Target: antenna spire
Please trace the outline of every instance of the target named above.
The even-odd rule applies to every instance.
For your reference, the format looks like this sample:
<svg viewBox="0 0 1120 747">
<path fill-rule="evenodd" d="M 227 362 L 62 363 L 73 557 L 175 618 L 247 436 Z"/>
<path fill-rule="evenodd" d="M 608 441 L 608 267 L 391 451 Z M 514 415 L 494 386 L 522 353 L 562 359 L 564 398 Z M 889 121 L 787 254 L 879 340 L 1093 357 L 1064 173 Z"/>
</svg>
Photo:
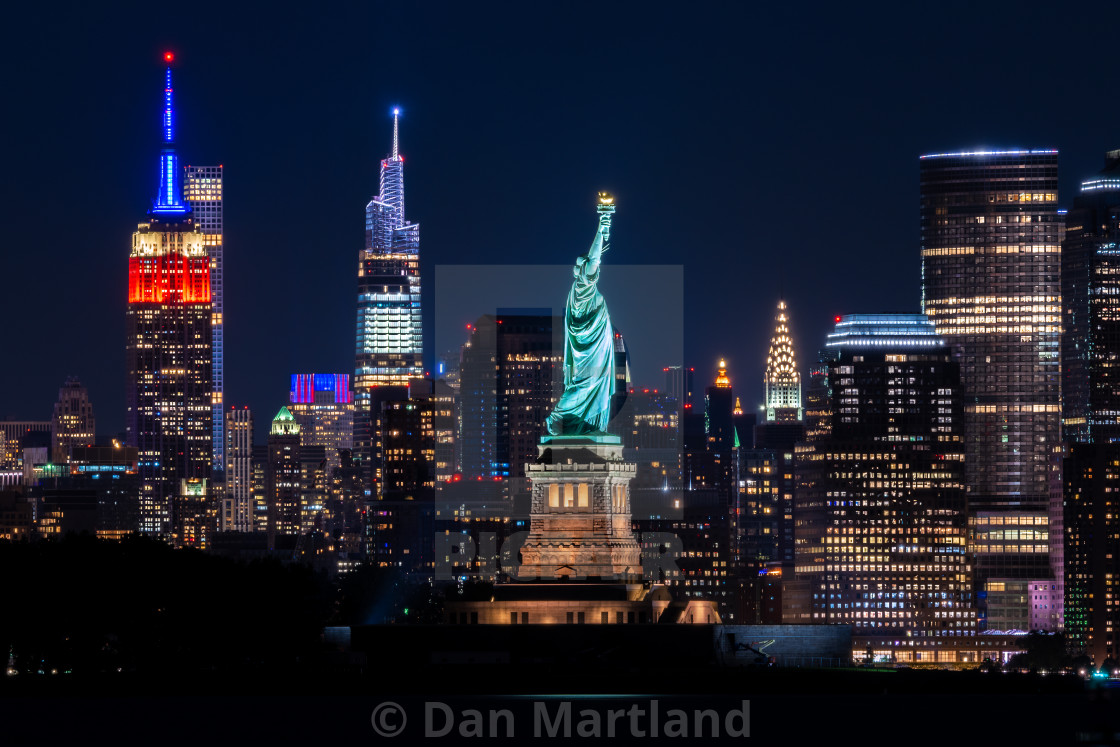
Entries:
<svg viewBox="0 0 1120 747">
<path fill-rule="evenodd" d="M 174 59 L 173 52 L 167 52 L 162 56 L 166 65 L 163 103 L 162 130 L 162 142 L 160 160 L 160 178 L 157 191 L 157 196 L 151 214 L 183 214 L 189 211 L 182 199 L 181 184 L 181 172 L 174 143 L 174 116 L 172 74 L 171 64 Z"/>
<path fill-rule="evenodd" d="M 399 153 L 399 118 L 400 112 L 399 108 L 394 108 L 393 113 L 394 118 L 393 129 L 393 141 L 392 158 L 397 160 Z"/>
</svg>

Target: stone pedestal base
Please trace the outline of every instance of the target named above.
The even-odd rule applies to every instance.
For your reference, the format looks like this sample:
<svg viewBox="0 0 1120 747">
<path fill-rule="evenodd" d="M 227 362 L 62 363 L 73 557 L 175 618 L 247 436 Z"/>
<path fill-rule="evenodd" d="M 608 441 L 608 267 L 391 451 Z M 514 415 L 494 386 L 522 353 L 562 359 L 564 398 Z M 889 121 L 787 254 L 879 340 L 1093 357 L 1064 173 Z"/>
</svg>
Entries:
<svg viewBox="0 0 1120 747">
<path fill-rule="evenodd" d="M 637 467 L 622 460 L 622 445 L 616 436 L 601 435 L 588 437 L 548 436 L 541 439 L 538 463 L 527 465 L 526 474 L 533 484 L 529 536 L 522 548 L 518 579 L 601 580 L 629 580 L 641 578 L 641 551 L 632 533 L 629 486 Z"/>
</svg>

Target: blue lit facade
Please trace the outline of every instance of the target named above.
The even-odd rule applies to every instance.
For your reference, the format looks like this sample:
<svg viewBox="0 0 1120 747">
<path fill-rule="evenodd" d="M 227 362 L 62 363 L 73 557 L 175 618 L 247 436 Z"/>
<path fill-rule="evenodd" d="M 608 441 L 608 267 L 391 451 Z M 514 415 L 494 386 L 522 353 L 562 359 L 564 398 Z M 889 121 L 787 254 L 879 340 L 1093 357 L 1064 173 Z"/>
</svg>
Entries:
<svg viewBox="0 0 1120 747">
<path fill-rule="evenodd" d="M 157 195 L 150 212 L 154 215 L 169 216 L 183 215 L 190 212 L 190 207 L 183 201 L 181 185 L 181 172 L 174 142 L 174 119 L 172 74 L 171 67 L 167 66 L 165 75 L 164 103 L 162 121 L 163 142 L 161 148 Z"/>
</svg>

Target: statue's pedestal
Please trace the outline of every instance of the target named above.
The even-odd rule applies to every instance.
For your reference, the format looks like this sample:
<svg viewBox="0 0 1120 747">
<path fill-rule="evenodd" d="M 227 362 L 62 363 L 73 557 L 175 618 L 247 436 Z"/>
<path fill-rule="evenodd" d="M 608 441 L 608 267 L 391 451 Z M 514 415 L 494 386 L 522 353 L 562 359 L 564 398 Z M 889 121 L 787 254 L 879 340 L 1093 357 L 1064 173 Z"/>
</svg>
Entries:
<svg viewBox="0 0 1120 747">
<path fill-rule="evenodd" d="M 629 487 L 637 466 L 623 461 L 621 439 L 612 435 L 590 436 L 546 436 L 541 439 L 538 462 L 526 466 L 526 475 L 532 483 L 529 535 L 521 549 L 521 563 L 517 576 L 519 581 L 540 580 L 630 581 L 641 578 L 641 552 L 632 532 Z"/>
</svg>

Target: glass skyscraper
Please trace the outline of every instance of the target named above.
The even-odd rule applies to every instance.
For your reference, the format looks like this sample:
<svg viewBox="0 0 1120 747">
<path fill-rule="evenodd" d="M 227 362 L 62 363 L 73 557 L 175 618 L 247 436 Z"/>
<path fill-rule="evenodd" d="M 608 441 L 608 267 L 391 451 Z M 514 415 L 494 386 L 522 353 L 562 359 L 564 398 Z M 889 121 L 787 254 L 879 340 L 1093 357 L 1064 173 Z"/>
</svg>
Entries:
<svg viewBox="0 0 1120 747">
<path fill-rule="evenodd" d="M 1047 544 L 1034 541 L 1034 534 L 1048 531 L 1049 463 L 1060 440 L 1061 237 L 1063 225 L 1057 208 L 1058 158 L 1057 150 L 1013 150 L 931 154 L 920 158 L 922 307 L 959 362 L 964 395 L 965 474 L 974 521 L 978 592 L 982 616 L 989 606 L 1001 609 L 1000 620 L 985 619 L 988 629 L 1028 624 L 1030 601 L 1018 591 L 1029 581 L 1050 578 Z M 1017 541 L 1024 531 L 1032 537 L 1028 542 Z M 1020 610 L 1013 610 L 1015 599 L 1021 599 Z"/>
<path fill-rule="evenodd" d="M 359 254 L 356 341 L 356 361 L 354 381 L 355 415 L 355 451 L 361 462 L 369 464 L 373 445 L 371 434 L 371 405 L 373 388 L 385 386 L 407 386 L 409 379 L 422 377 L 422 328 L 419 262 L 419 224 L 406 222 L 403 179 L 404 158 L 398 148 L 399 110 L 394 110 L 393 145 L 392 155 L 381 161 L 380 192 L 366 206 L 365 248 Z"/>
<path fill-rule="evenodd" d="M 1069 451 L 1063 462 L 1063 489 L 1052 520 L 1062 520 L 1065 540 L 1054 548 L 1062 553 L 1053 566 L 1062 574 L 1065 629 L 1074 650 L 1088 654 L 1096 667 L 1120 657 L 1120 518 L 1113 486 L 1120 477 L 1120 149 L 1107 152 L 1105 167 L 1097 176 L 1084 181 L 1066 218 L 1066 230 L 1062 248 L 1063 332 L 1063 430 Z"/>
<path fill-rule="evenodd" d="M 1066 218 L 1061 264 L 1063 311 L 1062 357 L 1063 434 L 1070 443 L 1120 443 L 1120 149 L 1107 153 L 1105 169 L 1097 176 L 1084 181 Z"/>
<path fill-rule="evenodd" d="M 224 384 L 223 255 L 223 166 L 188 166 L 184 170 L 184 200 L 192 209 L 195 221 L 204 235 L 204 241 L 210 261 L 210 281 L 212 312 L 213 446 L 213 470 L 216 478 L 223 479 L 226 468 L 223 400 Z"/>
</svg>

